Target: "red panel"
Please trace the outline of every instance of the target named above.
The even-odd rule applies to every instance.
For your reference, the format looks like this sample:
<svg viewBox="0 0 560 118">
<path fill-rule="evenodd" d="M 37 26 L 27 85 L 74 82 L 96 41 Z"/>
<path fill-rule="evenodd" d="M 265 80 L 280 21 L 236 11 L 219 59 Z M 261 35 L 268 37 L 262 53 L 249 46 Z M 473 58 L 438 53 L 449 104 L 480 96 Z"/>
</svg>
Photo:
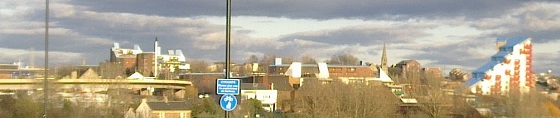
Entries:
<svg viewBox="0 0 560 118">
<path fill-rule="evenodd" d="M 490 80 L 491 76 L 489 75 L 485 75 L 485 79 L 488 80 Z"/>
<path fill-rule="evenodd" d="M 521 55 L 522 54 L 525 54 L 530 55 L 532 51 L 529 49 L 523 49 L 525 50 L 520 50 Z"/>
<path fill-rule="evenodd" d="M 519 81 L 519 76 L 513 76 L 515 77 L 511 78 L 512 81 Z"/>
<path fill-rule="evenodd" d="M 510 84 L 510 88 L 513 88 L 519 86 L 519 82 L 517 81 L 511 81 Z"/>
<path fill-rule="evenodd" d="M 530 44 L 525 44 L 524 47 L 526 49 L 531 49 L 532 47 L 532 45 Z"/>
<path fill-rule="evenodd" d="M 500 88 L 498 87 L 493 87 L 493 91 L 498 92 L 500 91 Z"/>
</svg>

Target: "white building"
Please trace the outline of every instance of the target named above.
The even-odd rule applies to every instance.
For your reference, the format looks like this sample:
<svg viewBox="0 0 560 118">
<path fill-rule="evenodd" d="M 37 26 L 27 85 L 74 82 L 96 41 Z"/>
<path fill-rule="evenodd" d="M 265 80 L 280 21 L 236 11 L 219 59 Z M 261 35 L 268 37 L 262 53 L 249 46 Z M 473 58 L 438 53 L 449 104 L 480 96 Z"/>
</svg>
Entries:
<svg viewBox="0 0 560 118">
<path fill-rule="evenodd" d="M 532 51 L 531 38 L 521 37 L 511 38 L 507 40 L 504 38 L 498 38 L 497 45 L 499 52 L 491 57 L 491 61 L 487 63 L 473 72 L 471 79 L 467 81 L 466 86 L 470 88 L 471 92 L 487 95 L 492 94 L 505 94 L 509 92 L 525 92 L 534 86 L 535 80 L 532 71 Z"/>
<path fill-rule="evenodd" d="M 277 98 L 277 94 L 278 94 L 277 90 L 241 90 L 241 94 L 242 98 L 240 99 L 244 100 L 251 99 L 255 99 L 261 101 L 262 107 L 264 109 L 269 112 L 271 112 L 275 110 L 276 108 Z"/>
</svg>

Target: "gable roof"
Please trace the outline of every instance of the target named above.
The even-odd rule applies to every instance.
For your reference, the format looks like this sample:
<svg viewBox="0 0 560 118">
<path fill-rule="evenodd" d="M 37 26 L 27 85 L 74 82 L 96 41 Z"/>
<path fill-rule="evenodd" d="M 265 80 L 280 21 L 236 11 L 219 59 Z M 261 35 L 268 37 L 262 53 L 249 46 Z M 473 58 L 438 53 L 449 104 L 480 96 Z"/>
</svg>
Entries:
<svg viewBox="0 0 560 118">
<path fill-rule="evenodd" d="M 386 73 L 386 72 L 382 70 L 384 69 L 377 69 L 379 70 L 378 77 L 377 76 L 374 80 L 380 81 L 383 82 L 394 82 Z"/>
<path fill-rule="evenodd" d="M 88 70 L 78 78 L 81 79 L 98 79 L 99 77 L 99 76 L 92 68 L 88 68 Z"/>
<path fill-rule="evenodd" d="M 135 73 L 128 77 L 127 79 L 142 79 L 145 77 L 143 75 L 138 72 L 135 72 Z"/>
<path fill-rule="evenodd" d="M 167 102 L 159 101 L 157 102 L 146 102 L 148 106 L 149 106 L 151 110 L 190 110 L 191 106 L 185 102 L 177 101 L 169 101 Z"/>
</svg>

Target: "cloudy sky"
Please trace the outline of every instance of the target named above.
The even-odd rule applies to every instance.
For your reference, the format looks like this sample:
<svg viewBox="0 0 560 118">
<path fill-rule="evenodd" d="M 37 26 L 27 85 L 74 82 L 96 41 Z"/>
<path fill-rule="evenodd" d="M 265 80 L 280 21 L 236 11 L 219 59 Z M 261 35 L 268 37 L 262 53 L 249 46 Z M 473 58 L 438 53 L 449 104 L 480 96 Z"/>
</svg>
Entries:
<svg viewBox="0 0 560 118">
<path fill-rule="evenodd" d="M 379 63 L 383 43 L 387 44 L 389 63 L 393 64 L 406 59 L 419 60 L 424 67 L 440 67 L 444 69 L 459 68 L 466 70 L 474 70 L 490 60 L 490 56 L 496 53 L 495 41 L 498 36 L 509 37 L 524 36 L 533 38 L 535 71 L 542 72 L 548 69 L 560 71 L 560 24 L 560 3 L 547 1 L 475 0 L 353 0 L 349 1 L 339 0 L 232 0 L 232 58 L 239 63 L 254 54 L 260 57 L 265 54 L 273 54 L 279 57 L 289 57 L 298 58 L 304 55 L 312 56 L 319 60 L 324 60 L 336 54 L 351 54 L 366 62 Z M 153 51 L 153 41 L 157 36 L 163 50 L 174 49 L 182 49 L 188 59 L 202 59 L 210 61 L 223 61 L 225 53 L 225 0 L 168 0 L 164 1 L 144 0 L 50 0 L 50 65 L 79 64 L 84 57 L 90 65 L 109 59 L 109 51 L 114 43 L 120 43 L 121 47 L 130 48 L 137 43 L 146 52 Z M 29 63 L 29 56 L 34 55 L 36 65 L 42 65 L 44 46 L 45 1 L 11 0 L 1 0 L 0 5 L 0 63 L 8 63 L 19 61 Z"/>
</svg>

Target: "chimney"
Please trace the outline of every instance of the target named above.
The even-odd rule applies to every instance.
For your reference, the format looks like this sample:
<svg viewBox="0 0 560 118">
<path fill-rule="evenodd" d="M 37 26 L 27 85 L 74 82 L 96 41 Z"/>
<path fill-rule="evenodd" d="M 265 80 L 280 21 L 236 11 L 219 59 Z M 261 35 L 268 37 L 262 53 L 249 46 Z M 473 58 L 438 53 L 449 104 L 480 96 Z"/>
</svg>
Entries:
<svg viewBox="0 0 560 118">
<path fill-rule="evenodd" d="M 82 65 L 86 65 L 86 58 L 82 58 L 81 66 Z"/>
<path fill-rule="evenodd" d="M 252 66 L 252 70 L 253 72 L 257 72 L 258 71 L 258 67 L 259 67 L 258 63 L 253 63 Z"/>
<path fill-rule="evenodd" d="M 70 77 L 72 79 L 77 79 L 78 78 L 78 74 L 77 71 L 72 71 Z"/>
<path fill-rule="evenodd" d="M 114 43 L 113 49 L 114 48 L 115 49 L 119 49 L 120 47 L 119 43 Z"/>
<path fill-rule="evenodd" d="M 282 65 L 282 58 L 275 58 L 275 62 L 274 65 Z"/>
</svg>

